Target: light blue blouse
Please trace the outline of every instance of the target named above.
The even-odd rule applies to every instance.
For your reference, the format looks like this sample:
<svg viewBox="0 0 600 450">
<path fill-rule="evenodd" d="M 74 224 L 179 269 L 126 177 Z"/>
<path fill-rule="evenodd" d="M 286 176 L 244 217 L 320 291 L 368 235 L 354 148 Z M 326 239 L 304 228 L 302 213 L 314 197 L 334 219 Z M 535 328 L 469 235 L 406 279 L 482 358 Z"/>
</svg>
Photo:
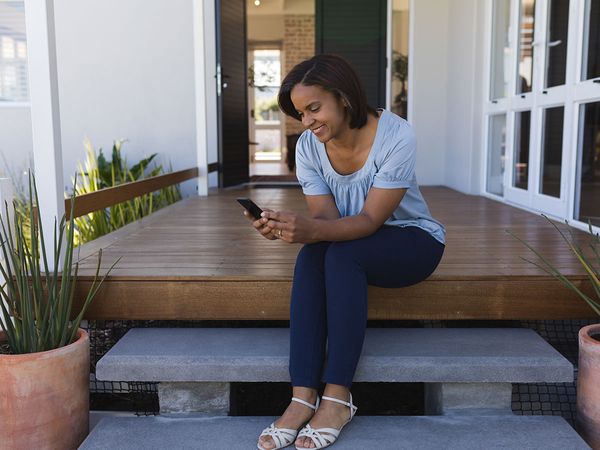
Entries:
<svg viewBox="0 0 600 450">
<path fill-rule="evenodd" d="M 383 109 L 379 119 L 373 145 L 364 166 L 350 175 L 339 175 L 332 166 L 326 152 L 325 145 L 318 140 L 310 130 L 304 131 L 297 142 L 296 153 L 297 177 L 305 195 L 319 195 L 332 194 L 341 217 L 356 215 L 360 213 L 363 208 L 370 187 L 387 189 L 398 188 L 408 188 L 406 193 L 399 205 L 385 224 L 399 227 L 416 226 L 428 232 L 441 243 L 445 243 L 445 228 L 441 223 L 432 218 L 427 205 L 418 187 L 415 172 L 416 144 L 414 133 L 408 122 L 391 112 Z"/>
</svg>

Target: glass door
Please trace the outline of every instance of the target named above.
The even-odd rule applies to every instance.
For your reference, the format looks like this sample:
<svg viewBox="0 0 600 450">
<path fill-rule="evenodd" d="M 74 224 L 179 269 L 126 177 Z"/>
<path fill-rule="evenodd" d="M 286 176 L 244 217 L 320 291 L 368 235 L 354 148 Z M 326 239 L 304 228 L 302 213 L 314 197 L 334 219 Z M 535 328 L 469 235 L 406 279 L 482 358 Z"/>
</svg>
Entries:
<svg viewBox="0 0 600 450">
<path fill-rule="evenodd" d="M 572 157 L 568 151 L 572 127 L 573 105 L 568 100 L 568 86 L 572 85 L 574 72 L 567 69 L 574 66 L 575 54 L 572 49 L 572 45 L 575 40 L 570 24 L 576 24 L 577 0 L 544 0 L 540 17 L 545 29 L 536 45 L 539 50 L 538 70 L 539 76 L 539 87 L 535 97 L 537 115 L 536 132 L 536 145 L 537 151 L 535 181 L 533 187 L 531 207 L 556 216 L 567 217 L 568 191 L 567 186 L 569 161 Z"/>
<path fill-rule="evenodd" d="M 573 225 L 584 228 L 588 222 L 600 227 L 600 0 L 488 0 L 488 37 L 486 58 L 489 82 L 484 108 L 485 114 L 486 157 L 484 195 L 571 221 Z"/>
<path fill-rule="evenodd" d="M 579 62 L 576 66 L 576 83 L 574 95 L 575 104 L 574 109 L 574 132 L 572 138 L 572 145 L 576 150 L 575 163 L 571 173 L 575 181 L 572 188 L 573 204 L 572 211 L 572 218 L 585 224 L 591 222 L 595 227 L 600 227 L 600 0 L 585 0 L 582 9 L 582 28 L 580 45 L 576 46 L 576 52 L 580 57 Z"/>
<path fill-rule="evenodd" d="M 487 192 L 494 195 L 501 195 L 510 202 L 553 215 L 566 217 L 568 193 L 566 182 L 569 166 L 567 161 L 570 156 L 564 149 L 568 147 L 572 126 L 573 106 L 566 103 L 568 83 L 572 83 L 572 71 L 567 70 L 574 62 L 569 25 L 576 20 L 576 8 L 571 4 L 576 0 L 492 0 L 492 23 L 490 95 L 489 118 L 503 114 L 506 118 L 503 182 L 502 195 L 488 188 L 499 184 L 487 178 Z M 498 158 L 498 144 L 488 136 L 488 159 Z M 497 131 L 493 136 L 498 139 Z"/>
<path fill-rule="evenodd" d="M 518 0 L 512 2 L 512 23 L 517 25 L 510 27 L 511 56 L 513 60 L 508 63 L 508 69 L 510 88 L 507 104 L 510 130 L 508 134 L 507 149 L 508 153 L 504 184 L 505 184 L 504 198 L 512 202 L 528 206 L 531 202 L 531 195 L 535 176 L 536 156 L 537 158 L 535 126 L 537 120 L 536 101 L 536 96 L 539 74 L 535 67 L 540 53 L 538 44 L 542 33 L 540 22 L 541 0 Z"/>
<path fill-rule="evenodd" d="M 249 68 L 249 113 L 250 157 L 251 163 L 281 162 L 283 158 L 282 152 L 284 135 L 282 131 L 283 121 L 277 103 L 277 97 L 281 80 L 281 48 L 251 48 L 249 53 L 251 64 Z"/>
<path fill-rule="evenodd" d="M 590 221 L 592 225 L 600 227 L 600 98 L 599 100 L 580 104 L 578 113 L 577 158 L 575 174 L 573 214 L 573 219 L 586 224 Z"/>
</svg>

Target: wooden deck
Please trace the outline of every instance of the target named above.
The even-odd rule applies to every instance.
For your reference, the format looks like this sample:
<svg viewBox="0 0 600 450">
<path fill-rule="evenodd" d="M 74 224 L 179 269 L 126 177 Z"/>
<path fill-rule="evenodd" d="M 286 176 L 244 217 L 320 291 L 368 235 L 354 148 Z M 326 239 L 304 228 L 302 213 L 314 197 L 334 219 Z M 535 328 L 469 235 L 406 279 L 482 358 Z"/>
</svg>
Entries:
<svg viewBox="0 0 600 450">
<path fill-rule="evenodd" d="M 106 282 L 87 314 L 87 319 L 195 319 L 284 320 L 289 318 L 289 298 L 294 264 L 300 245 L 265 240 L 256 233 L 247 222 L 234 198 L 248 195 L 263 207 L 306 211 L 301 190 L 294 188 L 263 188 L 259 189 L 229 189 L 203 197 L 188 198 L 123 229 L 85 245 L 80 251 L 81 269 L 77 297 L 79 302 L 88 288 L 96 265 L 98 248 L 103 248 L 103 268 L 110 266 L 119 257 L 123 257 Z M 424 187 L 422 191 L 433 214 L 447 227 L 447 244 L 444 257 L 436 272 L 427 280 L 417 285 L 399 289 L 369 288 L 369 319 L 561 319 L 594 317 L 592 310 L 580 299 L 542 271 L 522 260 L 520 256 L 531 257 L 527 249 L 504 230 L 510 230 L 539 249 L 559 268 L 591 293 L 591 288 L 582 270 L 553 228 L 540 216 L 481 197 L 465 195 L 444 187 Z"/>
</svg>

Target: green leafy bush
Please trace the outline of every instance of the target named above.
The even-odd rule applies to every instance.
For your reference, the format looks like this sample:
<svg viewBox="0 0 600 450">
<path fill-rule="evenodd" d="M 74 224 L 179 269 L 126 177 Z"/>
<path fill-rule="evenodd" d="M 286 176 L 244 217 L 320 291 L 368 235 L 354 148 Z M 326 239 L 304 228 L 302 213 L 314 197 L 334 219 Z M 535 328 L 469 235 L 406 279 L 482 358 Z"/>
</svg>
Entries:
<svg viewBox="0 0 600 450">
<path fill-rule="evenodd" d="M 86 159 L 84 165 L 80 164 L 78 170 L 81 180 L 76 189 L 76 195 L 80 195 L 98 191 L 98 190 L 163 174 L 163 166 L 153 163 L 157 153 L 141 160 L 129 168 L 126 159 L 122 157 L 121 150 L 124 140 L 114 141 L 110 162 L 106 159 L 101 148 L 97 154 L 90 141 L 86 138 L 84 145 L 86 152 Z M 177 186 L 169 186 L 153 193 L 149 193 L 125 202 L 114 205 L 108 208 L 75 218 L 75 241 L 76 245 L 90 241 L 150 214 L 159 209 L 181 199 L 181 195 Z"/>
</svg>

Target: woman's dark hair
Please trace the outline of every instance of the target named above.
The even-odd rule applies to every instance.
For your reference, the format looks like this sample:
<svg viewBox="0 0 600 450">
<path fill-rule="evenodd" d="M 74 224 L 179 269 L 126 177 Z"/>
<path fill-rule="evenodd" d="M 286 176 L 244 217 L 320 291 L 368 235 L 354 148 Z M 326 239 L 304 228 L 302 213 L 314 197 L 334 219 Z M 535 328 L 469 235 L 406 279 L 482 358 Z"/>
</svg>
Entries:
<svg viewBox="0 0 600 450">
<path fill-rule="evenodd" d="M 368 113 L 378 116 L 375 109 L 368 105 L 366 95 L 359 78 L 352 66 L 342 57 L 332 54 L 320 54 L 298 64 L 288 73 L 282 82 L 278 96 L 278 103 L 281 110 L 287 115 L 300 121 L 301 118 L 291 100 L 291 91 L 295 85 L 300 84 L 307 86 L 318 86 L 331 93 L 339 100 L 343 99 L 346 103 L 350 119 L 349 128 L 360 128 L 366 124 Z"/>
</svg>

